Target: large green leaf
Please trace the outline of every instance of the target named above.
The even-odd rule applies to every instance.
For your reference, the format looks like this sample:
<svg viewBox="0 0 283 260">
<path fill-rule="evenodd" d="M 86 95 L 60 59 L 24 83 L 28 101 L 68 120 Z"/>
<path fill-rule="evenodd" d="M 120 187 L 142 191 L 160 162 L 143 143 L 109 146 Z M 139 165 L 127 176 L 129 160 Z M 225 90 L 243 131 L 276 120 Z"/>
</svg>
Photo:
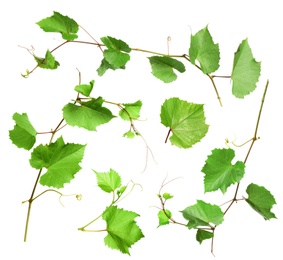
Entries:
<svg viewBox="0 0 283 260">
<path fill-rule="evenodd" d="M 58 12 L 54 11 L 52 16 L 45 18 L 35 24 L 39 25 L 42 30 L 46 32 L 57 32 L 61 33 L 63 39 L 68 40 L 73 40 L 77 38 L 78 37 L 77 33 L 79 29 L 77 22 L 67 16 L 64 16 Z"/>
<path fill-rule="evenodd" d="M 35 59 L 37 63 L 40 68 L 49 69 L 54 70 L 52 69 L 57 69 L 59 65 L 60 65 L 58 61 L 55 60 L 55 58 L 49 50 L 47 50 L 45 56 L 45 58 L 41 58 L 34 55 L 34 59 Z"/>
<path fill-rule="evenodd" d="M 256 61 L 253 56 L 251 49 L 248 43 L 248 39 L 244 39 L 239 46 L 234 56 L 233 68 L 231 78 L 233 82 L 232 87 L 232 92 L 235 97 L 239 98 L 243 98 L 250 93 L 255 90 L 260 74 L 261 70 L 261 63 Z"/>
<path fill-rule="evenodd" d="M 212 205 L 201 200 L 197 200 L 196 204 L 188 207 L 182 211 L 181 211 L 183 215 L 184 218 L 189 221 L 187 225 L 189 229 L 194 228 L 196 228 L 202 226 L 210 226 L 212 222 L 213 224 L 218 225 L 222 223 L 224 219 L 224 213 L 222 212 L 220 207 L 216 205 Z"/>
<path fill-rule="evenodd" d="M 84 128 L 91 131 L 95 131 L 98 126 L 109 122 L 109 121 L 115 117 L 110 110 L 102 106 L 104 101 L 101 97 L 97 98 L 98 99 L 93 98 L 89 101 L 85 102 L 80 102 L 79 105 L 70 103 L 63 107 L 63 116 L 67 123 L 72 126 L 76 126 Z"/>
<path fill-rule="evenodd" d="M 123 109 L 119 111 L 119 115 L 122 119 L 126 120 L 130 120 L 130 118 L 134 120 L 139 118 L 140 114 L 140 112 L 142 105 L 142 101 L 139 100 L 134 103 L 123 103 L 124 109 Z"/>
<path fill-rule="evenodd" d="M 276 218 L 275 214 L 271 211 L 273 205 L 277 203 L 276 202 L 272 194 L 265 187 L 257 185 L 252 183 L 247 187 L 246 191 L 249 196 L 248 197 L 248 198 L 244 200 L 257 212 L 264 217 L 265 220 L 268 220 L 272 218 Z"/>
<path fill-rule="evenodd" d="M 191 41 L 189 50 L 189 54 L 191 63 L 195 65 L 196 64 L 196 60 L 198 60 L 200 67 L 203 72 L 203 73 L 208 74 L 216 71 L 219 67 L 220 55 L 219 48 L 218 44 L 214 43 L 207 26 L 201 30 L 194 35 L 191 35 Z"/>
<path fill-rule="evenodd" d="M 179 61 L 170 57 L 164 56 L 153 56 L 148 58 L 150 62 L 152 70 L 152 74 L 157 78 L 161 80 L 165 83 L 169 83 L 177 79 L 177 75 L 174 70 L 174 69 L 180 72 L 181 73 L 185 72 L 185 67 L 182 62 Z"/>
<path fill-rule="evenodd" d="M 82 160 L 84 153 L 85 147 L 86 145 L 67 143 L 69 144 L 65 144 L 63 138 L 59 137 L 55 142 L 48 145 L 40 145 L 35 148 L 31 154 L 30 165 L 34 168 L 38 169 L 45 168 L 47 169 L 46 173 L 41 176 L 40 181 L 41 184 L 50 187 L 58 188 L 62 188 L 65 183 L 69 183 L 74 177 L 74 176 L 81 168 L 79 164 Z"/>
<path fill-rule="evenodd" d="M 243 178 L 245 171 L 245 165 L 242 161 L 237 161 L 233 166 L 232 161 L 235 156 L 234 150 L 230 149 L 214 149 L 211 155 L 209 155 L 204 166 L 201 171 L 205 174 L 204 180 L 205 192 L 215 191 L 219 189 L 224 193 L 226 192 L 228 187 L 232 184 L 237 183 Z"/>
<path fill-rule="evenodd" d="M 17 113 L 14 113 L 13 118 L 14 122 L 15 120 L 15 124 L 14 129 L 9 131 L 9 136 L 13 144 L 20 148 L 25 148 L 23 149 L 29 150 L 32 148 L 36 141 L 36 136 L 37 132 L 36 131 L 30 122 L 28 117 L 26 113 L 21 114 Z"/>
<path fill-rule="evenodd" d="M 105 244 L 110 248 L 119 250 L 123 253 L 130 255 L 129 248 L 135 243 L 139 240 L 144 237 L 143 233 L 136 223 L 135 218 L 139 216 L 137 213 L 117 208 L 117 206 L 109 206 L 104 212 L 102 216 L 103 220 L 105 220 L 107 224 L 106 230 L 108 234 L 104 239 Z"/>
<path fill-rule="evenodd" d="M 97 179 L 97 183 L 100 188 L 104 191 L 109 193 L 114 191 L 121 186 L 121 178 L 117 172 L 111 169 L 110 170 L 110 171 L 105 173 L 101 173 L 94 171 L 96 175 Z"/>
<path fill-rule="evenodd" d="M 161 113 L 160 115 L 161 119 L 161 123 L 165 126 L 171 128 L 168 130 L 174 134 L 169 138 L 172 144 L 182 148 L 187 148 L 191 147 L 196 143 L 200 141 L 206 134 L 208 130 L 208 126 L 205 122 L 204 110 L 202 104 L 196 104 L 185 101 L 178 98 L 172 98 L 165 100 L 161 108 Z"/>
</svg>

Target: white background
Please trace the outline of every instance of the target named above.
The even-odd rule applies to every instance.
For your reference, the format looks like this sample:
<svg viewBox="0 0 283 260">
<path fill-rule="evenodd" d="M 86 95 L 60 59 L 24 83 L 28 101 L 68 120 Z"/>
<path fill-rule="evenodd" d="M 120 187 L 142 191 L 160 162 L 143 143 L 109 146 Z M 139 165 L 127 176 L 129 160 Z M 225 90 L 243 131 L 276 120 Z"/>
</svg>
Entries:
<svg viewBox="0 0 283 260">
<path fill-rule="evenodd" d="M 282 220 L 282 121 L 282 14 L 278 1 L 70 1 L 7 1 L 1 8 L 1 110 L 0 117 L 1 193 L 0 236 L 1 240 L 0 259 L 107 259 L 112 257 L 116 259 L 175 258 L 198 259 L 215 259 L 210 252 L 210 241 L 205 241 L 200 246 L 195 239 L 195 231 L 174 225 L 157 228 L 158 223 L 156 206 L 160 206 L 156 195 L 164 178 L 182 177 L 167 185 L 163 190 L 174 195 L 174 199 L 167 203 L 176 220 L 183 221 L 179 211 L 195 203 L 198 198 L 219 205 L 233 197 L 235 186 L 231 187 L 225 196 L 218 192 L 204 194 L 202 166 L 213 148 L 225 148 L 225 138 L 241 143 L 252 137 L 266 80 L 270 81 L 258 133 L 260 140 L 256 142 L 246 165 L 246 174 L 240 186 L 239 197 L 246 196 L 245 189 L 251 182 L 264 186 L 272 192 L 277 203 L 272 210 L 278 217 L 267 222 L 244 202 L 236 203 L 225 216 L 225 222 L 216 229 L 214 251 L 217 259 L 282 259 L 282 233 L 283 229 Z M 215 79 L 224 107 L 219 106 L 210 80 L 190 64 L 185 62 L 187 71 L 172 84 L 165 84 L 152 76 L 146 54 L 132 52 L 126 71 L 108 71 L 100 79 L 95 72 L 102 58 L 102 53 L 96 47 L 77 44 L 69 44 L 53 53 L 61 65 L 57 71 L 37 70 L 26 80 L 19 75 L 27 69 L 32 69 L 35 64 L 28 52 L 19 46 L 34 47 L 36 55 L 43 56 L 47 48 L 52 49 L 61 42 L 59 34 L 44 33 L 35 23 L 44 18 L 52 15 L 53 11 L 57 11 L 74 19 L 99 41 L 100 37 L 107 35 L 124 40 L 132 47 L 167 53 L 166 37 L 171 36 L 170 54 L 187 54 L 191 33 L 195 33 L 207 25 L 215 42 L 220 44 L 221 66 L 215 75 L 229 75 L 232 69 L 233 55 L 241 41 L 247 38 L 257 61 L 262 61 L 262 71 L 257 89 L 243 100 L 238 100 L 231 95 L 230 79 Z M 82 129 L 66 127 L 57 136 L 62 134 L 66 142 L 88 143 L 81 170 L 72 182 L 61 191 L 65 194 L 81 193 L 84 199 L 79 202 L 72 197 L 62 197 L 63 207 L 59 204 L 57 193 L 47 193 L 33 203 L 27 243 L 23 242 L 27 204 L 20 203 L 29 198 L 37 173 L 29 164 L 30 152 L 14 147 L 9 139 L 8 132 L 14 125 L 12 118 L 13 113 L 28 113 L 30 120 L 38 131 L 47 131 L 56 126 L 62 117 L 61 107 L 77 96 L 73 89 L 78 83 L 77 67 L 81 71 L 83 84 L 93 79 L 96 81 L 93 95 L 115 102 L 128 103 L 141 99 L 144 103 L 140 117 L 145 121 L 136 122 L 136 126 L 143 135 L 152 151 L 156 162 L 149 155 L 146 172 L 142 172 L 145 165 L 145 146 L 141 139 L 129 140 L 121 137 L 129 129 L 126 123 L 118 119 L 113 120 L 108 124 L 98 127 L 97 132 L 88 132 Z M 137 187 L 119 206 L 142 215 L 136 219 L 146 237 L 132 246 L 130 257 L 103 245 L 104 233 L 84 233 L 76 230 L 101 213 L 111 199 L 96 186 L 96 179 L 92 169 L 106 173 L 111 167 L 120 174 L 125 185 L 130 179 L 144 186 L 142 191 Z M 210 129 L 206 137 L 191 149 L 179 149 L 164 141 L 168 130 L 159 121 L 160 108 L 165 99 L 173 96 L 192 102 L 205 104 L 205 112 Z M 236 160 L 244 160 L 248 146 L 236 150 Z M 51 136 L 38 136 L 38 143 L 46 143 Z M 103 221 L 98 221 L 92 229 L 105 228 Z M 91 40 L 86 33 L 80 31 L 80 40 Z M 118 113 L 118 108 L 110 107 L 114 113 Z M 38 187 L 37 194 L 45 188 Z"/>
</svg>

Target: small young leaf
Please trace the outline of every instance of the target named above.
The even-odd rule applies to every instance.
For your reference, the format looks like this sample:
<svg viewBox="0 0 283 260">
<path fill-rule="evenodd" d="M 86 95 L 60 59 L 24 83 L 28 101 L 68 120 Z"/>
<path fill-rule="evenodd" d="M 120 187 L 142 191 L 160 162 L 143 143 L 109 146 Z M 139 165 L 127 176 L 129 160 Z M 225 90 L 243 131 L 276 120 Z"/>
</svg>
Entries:
<svg viewBox="0 0 283 260">
<path fill-rule="evenodd" d="M 122 119 L 126 120 L 130 120 L 130 117 L 134 120 L 138 119 L 140 115 L 140 111 L 142 106 L 142 101 L 139 100 L 134 103 L 126 103 L 122 104 L 124 107 L 125 108 L 119 111 L 119 115 Z"/>
<path fill-rule="evenodd" d="M 201 69 L 203 73 L 208 74 L 216 71 L 219 67 L 220 55 L 219 48 L 218 44 L 214 43 L 207 26 L 206 27 L 198 32 L 194 35 L 191 35 L 191 42 L 189 50 L 189 54 L 190 58 L 192 64 L 196 65 L 195 61 L 198 60 L 200 64 Z"/>
<path fill-rule="evenodd" d="M 159 224 L 158 228 L 159 227 L 163 225 L 166 225 L 170 223 L 169 221 L 169 217 L 170 218 L 172 217 L 172 213 L 168 210 L 167 209 L 164 211 L 166 211 L 166 215 L 165 213 L 163 210 L 160 210 L 158 213 Z"/>
<path fill-rule="evenodd" d="M 79 28 L 78 24 L 72 19 L 67 16 L 64 16 L 58 12 L 53 11 L 53 15 L 38 22 L 35 24 L 39 25 L 42 30 L 46 32 L 57 32 L 61 33 L 63 39 L 68 40 L 73 40 L 77 38 L 78 37 L 77 33 Z"/>
<path fill-rule="evenodd" d="M 179 61 L 170 57 L 164 56 L 153 56 L 148 58 L 150 62 L 152 70 L 152 74 L 157 78 L 161 80 L 165 83 L 169 83 L 175 81 L 177 78 L 177 76 L 173 69 L 177 70 L 181 73 L 185 72 L 185 67 L 182 62 Z"/>
<path fill-rule="evenodd" d="M 36 131 L 30 122 L 28 117 L 26 113 L 21 114 L 17 113 L 14 113 L 13 118 L 15 122 L 15 124 L 14 129 L 9 131 L 9 136 L 13 144 L 14 144 L 19 148 L 23 148 L 27 150 L 29 150 L 32 148 L 36 141 L 36 136 L 37 132 Z"/>
<path fill-rule="evenodd" d="M 119 190 L 117 190 L 117 194 L 118 196 L 122 195 L 125 191 L 127 187 L 128 186 L 122 186 L 122 188 L 121 186 Z"/>
<path fill-rule="evenodd" d="M 121 178 L 117 172 L 111 169 L 110 170 L 110 171 L 105 173 L 101 173 L 94 171 L 96 175 L 97 179 L 97 183 L 100 188 L 104 191 L 108 193 L 115 191 L 115 190 L 121 186 Z"/>
<path fill-rule="evenodd" d="M 76 126 L 84 128 L 91 131 L 96 131 L 96 127 L 103 124 L 107 123 L 115 117 L 110 110 L 102 106 L 104 101 L 101 97 L 97 98 L 97 99 L 93 98 L 89 101 L 85 102 L 80 102 L 80 105 L 76 105 L 72 103 L 67 104 L 63 109 L 63 116 L 67 123 L 72 126 Z"/>
<path fill-rule="evenodd" d="M 247 187 L 246 191 L 249 196 L 245 201 L 257 212 L 264 217 L 265 220 L 269 220 L 272 218 L 276 218 L 275 214 L 271 211 L 273 205 L 277 203 L 276 202 L 272 194 L 265 187 L 256 185 L 257 184 L 251 184 Z"/>
<path fill-rule="evenodd" d="M 130 130 L 123 134 L 123 137 L 127 137 L 127 138 L 131 139 L 135 137 L 135 133 Z"/>
<path fill-rule="evenodd" d="M 105 60 L 115 68 L 119 68 L 125 66 L 128 61 L 130 60 L 130 56 L 131 55 L 127 54 L 131 52 L 131 48 L 124 41 L 113 38 L 113 37 L 108 36 L 106 37 L 102 37 L 101 40 L 105 45 L 107 48 L 103 53 Z"/>
<path fill-rule="evenodd" d="M 196 228 L 200 226 L 210 226 L 210 222 L 216 225 L 218 225 L 222 223 L 224 219 L 224 214 L 219 206 L 215 205 L 208 204 L 201 200 L 197 200 L 196 204 L 188 207 L 182 211 L 183 216 L 186 220 L 190 220 L 189 221 L 187 225 L 189 229 L 194 228 Z"/>
<path fill-rule="evenodd" d="M 59 64 L 60 65 L 58 61 L 55 60 L 55 58 L 49 50 L 47 50 L 45 56 L 45 58 L 41 58 L 34 55 L 34 59 L 35 59 L 37 63 L 40 68 L 49 69 L 53 70 L 58 68 Z"/>
<path fill-rule="evenodd" d="M 112 65 L 104 58 L 105 59 L 102 59 L 100 67 L 97 70 L 97 72 L 99 76 L 103 76 L 105 72 L 109 69 L 115 70 L 118 69 L 125 69 L 125 66 L 120 66 L 122 67 L 117 68 Z"/>
<path fill-rule="evenodd" d="M 232 166 L 232 161 L 235 156 L 234 150 L 230 149 L 214 149 L 211 155 L 208 156 L 206 162 L 201 171 L 205 174 L 204 180 L 205 192 L 215 191 L 219 189 L 221 190 L 223 194 L 226 192 L 228 187 L 232 184 L 238 183 L 243 177 L 245 172 L 245 165 L 242 161 L 238 161 Z"/>
<path fill-rule="evenodd" d="M 171 128 L 168 130 L 174 134 L 169 138 L 172 144 L 182 148 L 187 148 L 191 147 L 196 143 L 200 141 L 206 134 L 208 130 L 208 126 L 205 122 L 204 110 L 202 104 L 196 104 L 185 101 L 178 98 L 170 98 L 164 102 L 161 108 L 161 113 L 160 115 L 161 119 L 161 123 L 165 126 Z"/>
<path fill-rule="evenodd" d="M 73 144 L 71 143 L 65 144 L 63 138 L 59 137 L 55 142 L 48 145 L 40 145 L 35 148 L 31 154 L 30 165 L 34 168 L 38 169 L 45 168 L 47 169 L 46 173 L 41 176 L 40 181 L 41 184 L 50 187 L 58 188 L 62 188 L 65 183 L 69 183 L 74 177 L 74 176 L 81 168 L 79 164 L 82 160 L 84 154 L 85 146 L 87 145 Z"/>
<path fill-rule="evenodd" d="M 117 206 L 110 206 L 103 212 L 102 219 L 106 221 L 107 225 L 106 232 L 107 230 L 108 234 L 104 239 L 105 245 L 113 249 L 116 249 L 120 251 L 125 254 L 130 254 L 129 250 L 133 244 L 139 240 L 144 237 L 144 236 L 141 230 L 134 219 L 139 216 L 137 213 L 117 208 Z"/>
<path fill-rule="evenodd" d="M 233 82 L 232 87 L 232 92 L 235 97 L 239 98 L 243 98 L 247 95 L 254 91 L 260 75 L 261 69 L 261 63 L 256 61 L 253 56 L 252 52 L 247 40 L 245 38 L 239 46 L 236 53 L 235 52 L 231 78 Z"/>
<path fill-rule="evenodd" d="M 172 195 L 168 193 L 165 193 L 161 196 L 166 200 L 173 198 L 173 195 Z"/>
<path fill-rule="evenodd" d="M 209 239 L 214 237 L 214 234 L 212 232 L 206 231 L 207 230 L 198 229 L 196 236 L 196 240 L 201 244 L 204 240 Z"/>
<path fill-rule="evenodd" d="M 94 84 L 94 80 L 93 80 L 88 84 L 82 84 L 78 85 L 75 87 L 75 91 L 76 91 L 87 97 L 89 97 L 90 94 L 93 88 Z"/>
</svg>

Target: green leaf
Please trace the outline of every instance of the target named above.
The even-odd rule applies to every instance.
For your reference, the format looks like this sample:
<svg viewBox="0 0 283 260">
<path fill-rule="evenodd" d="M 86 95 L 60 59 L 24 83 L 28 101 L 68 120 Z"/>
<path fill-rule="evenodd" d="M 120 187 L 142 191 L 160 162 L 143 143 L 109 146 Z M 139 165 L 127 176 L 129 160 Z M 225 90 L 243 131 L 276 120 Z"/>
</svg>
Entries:
<svg viewBox="0 0 283 260">
<path fill-rule="evenodd" d="M 208 126 L 205 122 L 204 110 L 202 104 L 196 104 L 185 101 L 178 98 L 172 98 L 165 100 L 161 108 L 161 113 L 160 115 L 161 119 L 161 123 L 165 126 L 170 128 L 168 135 L 172 132 L 174 134 L 169 138 L 172 144 L 182 148 L 187 148 L 191 147 L 196 143 L 200 141 L 206 134 L 208 130 Z"/>
<path fill-rule="evenodd" d="M 59 137 L 55 142 L 48 145 L 40 145 L 35 148 L 31 154 L 30 165 L 34 168 L 38 169 L 45 168 L 47 169 L 46 173 L 41 176 L 40 181 L 41 184 L 50 187 L 58 188 L 62 188 L 65 183 L 69 183 L 74 177 L 74 176 L 81 168 L 79 164 L 82 160 L 84 154 L 85 146 L 87 145 L 73 144 L 71 143 L 65 144 L 63 138 Z"/>
<path fill-rule="evenodd" d="M 34 55 L 34 59 L 35 59 L 37 63 L 40 68 L 49 69 L 53 70 L 58 68 L 59 64 L 60 65 L 58 61 L 55 60 L 55 58 L 49 50 L 47 50 L 45 56 L 45 58 L 41 58 Z"/>
<path fill-rule="evenodd" d="M 75 91 L 76 91 L 87 97 L 89 97 L 90 94 L 93 88 L 94 84 L 94 80 L 93 80 L 88 84 L 82 84 L 78 85 L 75 87 Z"/>
<path fill-rule="evenodd" d="M 78 24 L 72 19 L 67 16 L 64 16 L 58 12 L 53 11 L 53 15 L 38 22 L 35 24 L 39 25 L 42 30 L 46 32 L 57 32 L 61 33 L 63 39 L 68 40 L 73 40 L 77 38 L 78 38 L 77 31 L 78 33 L 79 28 Z"/>
<path fill-rule="evenodd" d="M 172 195 L 168 193 L 165 193 L 161 196 L 166 200 L 173 198 L 173 195 Z"/>
<path fill-rule="evenodd" d="M 206 162 L 201 171 L 205 174 L 204 180 L 205 192 L 215 191 L 219 188 L 223 194 L 226 192 L 228 187 L 232 184 L 238 183 L 243 177 L 245 172 L 245 165 L 242 161 L 237 161 L 233 166 L 232 161 L 235 156 L 234 150 L 230 149 L 214 149 L 211 155 L 208 156 Z"/>
<path fill-rule="evenodd" d="M 219 206 L 215 205 L 208 204 L 201 200 L 197 200 L 196 204 L 188 207 L 182 211 L 183 216 L 186 220 L 190 220 L 189 221 L 187 225 L 189 229 L 194 228 L 196 228 L 200 226 L 210 226 L 210 222 L 216 225 L 218 225 L 222 223 L 224 219 L 224 214 Z"/>
<path fill-rule="evenodd" d="M 84 128 L 91 131 L 96 131 L 96 127 L 109 122 L 109 121 L 115 117 L 110 110 L 102 106 L 104 101 L 101 97 L 97 98 L 98 99 L 93 98 L 89 101 L 85 102 L 80 102 L 79 105 L 70 103 L 63 107 L 63 116 L 66 121 L 66 123 L 72 126 L 76 126 Z"/>
<path fill-rule="evenodd" d="M 158 213 L 159 224 L 158 228 L 159 227 L 163 225 L 166 225 L 170 223 L 169 220 L 172 216 L 172 213 L 168 210 L 167 209 L 164 211 L 166 211 L 166 215 L 165 213 L 163 210 L 160 210 Z"/>
<path fill-rule="evenodd" d="M 196 236 L 196 240 L 201 244 L 204 240 L 209 239 L 214 237 L 214 234 L 212 232 L 206 231 L 207 230 L 198 229 Z"/>
<path fill-rule="evenodd" d="M 234 56 L 233 68 L 231 78 L 233 82 L 232 87 L 232 92 L 235 97 L 239 98 L 243 98 L 247 95 L 254 91 L 260 75 L 261 69 L 261 63 L 256 61 L 253 56 L 252 52 L 247 40 L 245 38 L 239 46 Z"/>
<path fill-rule="evenodd" d="M 272 194 L 265 187 L 256 185 L 257 184 L 251 184 L 247 187 L 246 191 L 249 196 L 245 201 L 257 212 L 264 217 L 265 220 L 268 220 L 272 218 L 276 218 L 275 214 L 271 211 L 273 205 L 277 203 L 276 202 Z"/>
<path fill-rule="evenodd" d="M 107 230 L 108 234 L 104 239 L 105 244 L 110 248 L 120 250 L 122 253 L 131 255 L 130 254 L 129 250 L 132 245 L 142 238 L 145 237 L 144 236 L 141 230 L 137 225 L 134 219 L 139 216 L 137 213 L 117 208 L 117 206 L 110 206 L 103 212 L 102 219 L 106 221 L 107 225 L 106 232 Z"/>
<path fill-rule="evenodd" d="M 21 114 L 17 113 L 14 113 L 13 117 L 12 117 L 15 122 L 15 125 L 13 129 L 9 131 L 9 136 L 13 144 L 14 144 L 19 148 L 23 148 L 27 150 L 29 150 L 32 148 L 36 141 L 36 136 L 37 132 L 36 131 L 30 122 L 28 117 L 26 113 Z"/>
<path fill-rule="evenodd" d="M 124 41 L 113 38 L 113 37 L 108 36 L 106 37 L 102 37 L 101 40 L 105 45 L 107 48 L 103 53 L 105 60 L 115 68 L 119 68 L 125 66 L 126 63 L 130 60 L 130 56 L 131 55 L 127 54 L 131 52 L 131 48 Z"/>
<path fill-rule="evenodd" d="M 173 69 L 177 70 L 181 73 L 185 72 L 185 67 L 182 62 L 179 61 L 175 59 L 165 56 L 153 56 L 148 58 L 150 62 L 152 70 L 152 74 L 157 78 L 161 80 L 165 83 L 169 83 L 175 81 L 177 78 L 177 76 Z"/>
<path fill-rule="evenodd" d="M 119 115 L 122 119 L 127 120 L 133 119 L 134 120 L 138 119 L 140 116 L 140 112 L 142 105 L 142 101 L 139 100 L 134 103 L 123 103 L 124 109 L 123 109 L 119 111 Z"/>
<path fill-rule="evenodd" d="M 120 196 L 124 193 L 127 187 L 128 186 L 123 186 L 118 190 L 117 191 L 117 195 Z"/>
<path fill-rule="evenodd" d="M 123 137 L 126 137 L 130 139 L 134 138 L 136 136 L 135 133 L 130 130 L 123 134 Z"/>
<path fill-rule="evenodd" d="M 189 50 L 189 54 L 191 63 L 195 65 L 197 59 L 199 62 L 200 66 L 203 73 L 208 74 L 216 71 L 219 67 L 220 55 L 219 48 L 218 44 L 214 43 L 207 26 L 201 30 L 194 35 L 191 35 L 191 41 Z"/>
<path fill-rule="evenodd" d="M 102 59 L 100 67 L 97 70 L 97 72 L 99 76 L 103 76 L 105 72 L 109 69 L 115 70 L 118 69 L 125 69 L 125 66 L 120 66 L 122 67 L 117 68 L 112 65 L 107 61 L 104 59 L 106 58 Z"/>
<path fill-rule="evenodd" d="M 108 193 L 115 191 L 115 190 L 121 186 L 121 178 L 117 172 L 111 169 L 110 170 L 110 171 L 105 173 L 101 173 L 94 171 L 96 175 L 97 179 L 97 183 L 100 188 L 104 191 Z"/>
</svg>

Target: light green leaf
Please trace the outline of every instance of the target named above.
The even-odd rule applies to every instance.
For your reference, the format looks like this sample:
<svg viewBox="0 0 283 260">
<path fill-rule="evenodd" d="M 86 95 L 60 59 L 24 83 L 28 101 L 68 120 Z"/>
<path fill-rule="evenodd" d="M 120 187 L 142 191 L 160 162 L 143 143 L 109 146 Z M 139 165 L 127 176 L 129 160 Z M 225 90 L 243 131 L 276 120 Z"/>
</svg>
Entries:
<svg viewBox="0 0 283 260">
<path fill-rule="evenodd" d="M 60 65 L 58 61 L 55 60 L 55 58 L 49 50 L 47 50 L 45 56 L 45 58 L 41 58 L 34 55 L 34 59 L 35 59 L 37 63 L 40 68 L 49 69 L 54 70 L 52 69 L 57 69 L 59 65 Z"/>
<path fill-rule="evenodd" d="M 133 244 L 139 240 L 144 237 L 143 233 L 136 223 L 135 218 L 139 216 L 137 213 L 130 211 L 125 211 L 127 210 L 117 208 L 117 206 L 110 206 L 103 212 L 102 219 L 106 221 L 107 225 L 106 232 L 107 230 L 108 234 L 104 239 L 105 245 L 113 249 L 116 249 L 120 251 L 125 254 L 130 254 L 129 250 Z"/>
<path fill-rule="evenodd" d="M 77 38 L 78 38 L 77 31 L 78 33 L 79 28 L 78 24 L 72 19 L 67 16 L 64 16 L 58 12 L 53 11 L 53 15 L 38 22 L 35 24 L 39 25 L 42 30 L 46 32 L 57 32 L 61 33 L 63 39 L 68 40 L 73 40 Z"/>
<path fill-rule="evenodd" d="M 94 84 L 94 80 L 91 80 L 89 84 L 82 84 L 78 85 L 75 87 L 75 91 L 76 91 L 87 97 L 89 97 L 90 94 L 93 88 Z"/>
<path fill-rule="evenodd" d="M 232 184 L 238 183 L 243 177 L 245 172 L 245 165 L 242 161 L 237 161 L 233 166 L 232 161 L 235 156 L 234 150 L 230 149 L 214 149 L 211 155 L 208 156 L 206 162 L 201 171 L 205 174 L 204 180 L 205 192 L 215 191 L 219 189 L 221 190 L 223 194 L 226 192 L 228 187 Z"/>
<path fill-rule="evenodd" d="M 13 129 L 9 131 L 9 136 L 13 144 L 14 144 L 19 148 L 23 148 L 27 150 L 29 150 L 32 148 L 36 141 L 36 137 L 37 133 L 36 131 L 30 122 L 28 117 L 26 113 L 21 114 L 17 113 L 14 113 L 13 118 L 14 122 L 15 120 L 15 125 Z"/>
<path fill-rule="evenodd" d="M 122 119 L 127 120 L 131 120 L 129 119 L 135 120 L 139 118 L 140 116 L 140 112 L 142 105 L 142 101 L 139 100 L 134 103 L 123 103 L 124 109 L 123 109 L 119 111 L 119 115 Z"/>
<path fill-rule="evenodd" d="M 254 91 L 260 75 L 261 69 L 261 63 L 256 61 L 253 56 L 251 49 L 248 43 L 248 39 L 244 39 L 239 46 L 234 56 L 233 68 L 231 78 L 233 82 L 232 87 L 232 92 L 235 97 L 239 98 L 243 98 L 247 95 Z"/>
<path fill-rule="evenodd" d="M 111 169 L 110 170 L 110 171 L 105 173 L 101 173 L 94 171 L 96 175 L 97 179 L 97 183 L 100 188 L 104 191 L 108 193 L 115 191 L 115 190 L 121 186 L 121 178 L 117 172 Z"/>
<path fill-rule="evenodd" d="M 220 55 L 219 49 L 219 45 L 214 43 L 207 26 L 201 30 L 194 35 L 191 35 L 191 42 L 189 50 L 189 54 L 190 58 L 192 64 L 196 65 L 196 60 L 198 60 L 202 71 L 204 72 L 202 73 L 208 74 L 216 71 L 219 67 Z"/>
<path fill-rule="evenodd" d="M 272 194 L 265 187 L 257 185 L 252 183 L 247 187 L 246 191 L 249 196 L 245 201 L 257 212 L 262 216 L 263 216 L 265 220 L 269 220 L 272 218 L 276 218 L 275 214 L 271 211 L 273 205 L 277 203 L 276 202 Z"/>
<path fill-rule="evenodd" d="M 185 67 L 182 62 L 179 61 L 170 57 L 164 56 L 153 56 L 148 58 L 150 62 L 152 70 L 152 74 L 157 78 L 161 80 L 165 83 L 169 83 L 174 81 L 177 79 L 177 75 L 174 70 L 174 69 L 180 72 L 181 73 L 185 72 Z"/>
<path fill-rule="evenodd" d="M 93 98 L 89 101 L 85 102 L 80 102 L 79 105 L 74 104 L 70 103 L 63 107 L 63 116 L 67 123 L 72 126 L 76 126 L 84 128 L 91 131 L 96 131 L 96 127 L 109 122 L 109 121 L 115 117 L 110 110 L 102 106 L 104 101 L 101 97 L 97 98 L 98 99 Z"/>
<path fill-rule="evenodd" d="M 201 200 L 197 200 L 196 204 L 188 207 L 182 211 L 183 216 L 186 220 L 190 220 L 189 221 L 187 225 L 189 229 L 194 228 L 196 228 L 202 226 L 210 226 L 212 222 L 213 224 L 218 225 L 222 223 L 224 219 L 224 214 L 219 206 L 215 205 L 208 204 Z"/>
<path fill-rule="evenodd" d="M 198 229 L 196 236 L 196 240 L 201 244 L 204 240 L 209 239 L 214 237 L 214 234 L 212 232 L 206 231 L 207 230 Z"/>
<path fill-rule="evenodd" d="M 163 225 L 166 225 L 170 223 L 169 220 L 172 216 L 172 213 L 168 210 L 167 209 L 164 211 L 166 211 L 166 215 L 165 213 L 163 210 L 160 210 L 158 213 L 159 224 L 158 228 L 159 227 Z"/>
<path fill-rule="evenodd" d="M 103 76 L 105 72 L 109 69 L 113 70 L 120 69 L 125 69 L 125 66 L 120 66 L 122 67 L 117 68 L 112 65 L 104 58 L 105 59 L 102 59 L 100 67 L 97 70 L 97 72 L 99 76 Z"/>
<path fill-rule="evenodd" d="M 135 133 L 130 130 L 126 132 L 123 134 L 123 137 L 126 137 L 130 139 L 134 138 L 136 136 Z"/>
<path fill-rule="evenodd" d="M 160 115 L 161 119 L 161 123 L 165 126 L 170 128 L 168 134 L 173 133 L 173 135 L 169 138 L 172 144 L 182 148 L 188 148 L 192 147 L 195 143 L 199 142 L 206 134 L 208 130 L 208 126 L 205 122 L 204 110 L 202 104 L 196 104 L 185 101 L 178 98 L 172 98 L 165 100 L 161 108 L 161 113 Z"/>
<path fill-rule="evenodd" d="M 84 154 L 85 146 L 87 145 L 73 144 L 71 143 L 65 144 L 63 138 L 59 137 L 55 142 L 48 145 L 40 145 L 35 148 L 31 154 L 30 165 L 34 168 L 38 169 L 45 168 L 47 169 L 46 173 L 41 176 L 40 181 L 41 184 L 50 187 L 58 188 L 62 188 L 65 183 L 69 183 L 74 177 L 74 176 L 81 168 L 79 164 L 82 160 Z"/>
<path fill-rule="evenodd" d="M 173 198 L 173 195 L 172 195 L 168 193 L 165 193 L 161 196 L 166 200 Z"/>
</svg>

